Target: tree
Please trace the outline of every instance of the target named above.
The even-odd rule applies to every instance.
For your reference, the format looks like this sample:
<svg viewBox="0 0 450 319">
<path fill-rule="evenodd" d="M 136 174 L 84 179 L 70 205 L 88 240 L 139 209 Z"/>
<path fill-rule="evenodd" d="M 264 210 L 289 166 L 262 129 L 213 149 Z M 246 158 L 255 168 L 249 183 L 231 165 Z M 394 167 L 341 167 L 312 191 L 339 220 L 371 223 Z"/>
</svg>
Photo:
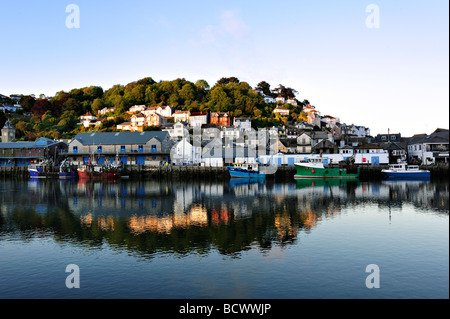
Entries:
<svg viewBox="0 0 450 319">
<path fill-rule="evenodd" d="M 227 85 L 229 83 L 238 83 L 240 82 L 238 78 L 234 77 L 223 77 L 217 81 L 216 86 L 219 85 Z"/>
<path fill-rule="evenodd" d="M 266 95 L 272 95 L 272 91 L 270 89 L 270 84 L 265 81 L 262 81 L 255 87 L 260 90 Z"/>
<path fill-rule="evenodd" d="M 0 111 L 0 129 L 3 128 L 5 123 L 6 123 L 7 119 L 6 115 L 5 114 L 3 111 Z"/>
<path fill-rule="evenodd" d="M 196 87 L 201 90 L 206 90 L 210 89 L 210 87 L 207 81 L 205 80 L 198 80 L 195 84 Z"/>
<path fill-rule="evenodd" d="M 27 95 L 25 96 L 21 96 L 21 98 L 20 103 L 24 111 L 28 112 L 31 111 L 32 107 L 33 107 L 36 100 L 33 96 Z"/>
<path fill-rule="evenodd" d="M 51 106 L 48 100 L 46 99 L 40 99 L 36 101 L 31 109 L 31 110 L 33 113 L 34 114 L 40 116 L 44 114 L 47 110 L 50 110 L 50 106 Z"/>
</svg>

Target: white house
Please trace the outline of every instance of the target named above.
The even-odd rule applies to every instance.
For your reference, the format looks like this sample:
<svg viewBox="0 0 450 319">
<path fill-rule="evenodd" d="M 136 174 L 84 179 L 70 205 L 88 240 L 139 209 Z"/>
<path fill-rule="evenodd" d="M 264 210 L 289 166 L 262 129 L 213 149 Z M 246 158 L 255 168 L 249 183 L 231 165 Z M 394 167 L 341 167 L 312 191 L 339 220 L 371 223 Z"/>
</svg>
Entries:
<svg viewBox="0 0 450 319">
<path fill-rule="evenodd" d="M 183 138 L 182 140 L 177 143 L 172 147 L 171 154 L 171 161 L 177 165 L 199 165 L 201 162 L 201 155 L 202 153 L 201 146 L 194 146 L 189 142 L 187 138 Z"/>
<path fill-rule="evenodd" d="M 418 161 L 424 164 L 432 164 L 438 162 L 448 162 L 449 154 L 449 129 L 436 129 L 432 134 L 428 135 L 424 134 L 418 135 L 413 136 L 408 143 L 408 157 L 409 161 Z"/>
<path fill-rule="evenodd" d="M 189 118 L 189 123 L 192 128 L 195 127 L 200 127 L 204 124 L 207 124 L 208 122 L 208 114 L 206 111 L 205 113 L 199 112 L 195 112 L 191 114 Z"/>
<path fill-rule="evenodd" d="M 237 128 L 242 131 L 251 131 L 252 127 L 251 126 L 251 119 L 249 118 L 235 118 L 234 121 L 234 127 Z"/>
<path fill-rule="evenodd" d="M 277 106 L 273 111 L 273 113 L 277 113 L 281 115 L 282 116 L 289 116 L 290 110 L 282 106 Z"/>
<path fill-rule="evenodd" d="M 172 117 L 173 111 L 173 107 L 169 106 L 161 106 L 157 108 L 157 113 L 164 117 L 168 118 Z"/>
<path fill-rule="evenodd" d="M 290 98 L 286 100 L 286 103 L 288 103 L 292 105 L 297 106 L 297 100 L 294 98 Z"/>
<path fill-rule="evenodd" d="M 87 112 L 87 113 L 81 116 L 80 117 L 81 124 L 85 127 L 89 127 L 91 125 L 95 125 L 97 120 L 97 117 L 93 115 L 89 112 Z"/>
<path fill-rule="evenodd" d="M 189 134 L 189 125 L 185 123 L 181 122 L 175 122 L 177 123 L 165 125 L 167 126 L 166 127 L 163 131 L 167 131 L 172 139 L 176 139 L 177 140 L 188 136 Z"/>
<path fill-rule="evenodd" d="M 129 111 L 130 113 L 141 112 L 145 110 L 146 106 L 144 105 L 137 105 L 130 107 Z"/>
<path fill-rule="evenodd" d="M 270 96 L 266 96 L 268 95 L 264 96 L 264 103 L 268 104 L 271 103 L 276 103 L 277 101 L 277 100 Z"/>
<path fill-rule="evenodd" d="M 345 124 L 342 124 L 340 128 L 341 130 L 341 135 L 352 135 L 358 137 L 365 137 L 370 135 L 370 129 L 363 126 L 358 126 L 353 124 L 349 125 Z"/>
<path fill-rule="evenodd" d="M 184 111 L 178 110 L 173 113 L 174 121 L 177 122 L 188 122 L 189 120 L 190 115 L 190 111 Z"/>
<path fill-rule="evenodd" d="M 323 126 L 331 128 L 336 125 L 336 124 L 340 122 L 340 120 L 339 118 L 328 115 L 323 116 L 321 121 L 325 124 Z"/>
</svg>

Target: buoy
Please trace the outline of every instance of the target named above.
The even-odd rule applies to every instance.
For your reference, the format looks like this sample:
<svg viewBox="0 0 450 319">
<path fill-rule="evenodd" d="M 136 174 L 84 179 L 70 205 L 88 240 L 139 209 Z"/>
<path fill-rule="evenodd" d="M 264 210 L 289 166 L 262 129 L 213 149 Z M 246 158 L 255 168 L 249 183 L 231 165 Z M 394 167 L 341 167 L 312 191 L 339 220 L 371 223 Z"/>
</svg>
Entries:
<svg viewBox="0 0 450 319">
<path fill-rule="evenodd" d="M 313 171 L 312 169 L 312 173 L 315 173 L 314 169 Z"/>
</svg>

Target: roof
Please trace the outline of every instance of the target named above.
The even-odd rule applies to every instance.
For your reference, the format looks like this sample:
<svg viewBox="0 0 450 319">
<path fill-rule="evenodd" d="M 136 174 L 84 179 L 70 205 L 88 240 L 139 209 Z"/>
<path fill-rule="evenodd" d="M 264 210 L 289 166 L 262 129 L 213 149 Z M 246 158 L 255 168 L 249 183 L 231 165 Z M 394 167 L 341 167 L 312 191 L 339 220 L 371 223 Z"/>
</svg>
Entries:
<svg viewBox="0 0 450 319">
<path fill-rule="evenodd" d="M 35 141 L 30 141 L 26 142 L 22 141 L 14 142 L 6 142 L 0 143 L 0 148 L 14 149 L 27 148 L 42 148 L 50 146 L 61 142 L 57 141 L 48 138 L 42 137 Z"/>
<path fill-rule="evenodd" d="M 381 149 L 381 147 L 379 145 L 371 143 L 367 143 L 369 144 L 365 144 L 355 147 L 357 149 Z"/>
<path fill-rule="evenodd" d="M 153 138 L 155 138 L 161 142 L 168 137 L 168 131 L 145 131 L 143 132 L 113 132 L 91 133 L 80 133 L 75 136 L 74 140 L 77 140 L 84 145 L 114 145 L 145 144 Z"/>
</svg>

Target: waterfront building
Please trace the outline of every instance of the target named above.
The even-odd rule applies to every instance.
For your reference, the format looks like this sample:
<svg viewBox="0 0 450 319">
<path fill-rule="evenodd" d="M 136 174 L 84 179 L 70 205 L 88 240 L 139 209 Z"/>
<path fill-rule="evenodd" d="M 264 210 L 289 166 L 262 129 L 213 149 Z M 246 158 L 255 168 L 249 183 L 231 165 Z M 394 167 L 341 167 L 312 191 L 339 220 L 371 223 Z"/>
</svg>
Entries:
<svg viewBox="0 0 450 319">
<path fill-rule="evenodd" d="M 429 135 L 425 134 L 415 135 L 409 140 L 407 148 L 408 148 L 408 160 L 412 162 L 415 161 L 425 164 L 433 164 L 439 162 L 443 162 L 448 163 L 449 157 L 449 130 L 445 129 L 437 128 L 433 133 Z"/>
<path fill-rule="evenodd" d="M 383 150 L 379 145 L 368 143 L 355 147 L 355 155 L 354 153 L 355 160 L 355 164 L 359 165 L 363 164 L 372 165 L 378 165 L 389 164 L 389 154 L 387 150 Z"/>
<path fill-rule="evenodd" d="M 42 137 L 33 142 L 15 142 L 13 141 L 0 143 L 0 166 L 28 166 L 31 164 L 40 164 L 45 160 L 50 159 L 54 162 L 56 162 L 64 155 L 68 148 L 67 144 L 63 142 Z"/>
<path fill-rule="evenodd" d="M 202 149 L 201 146 L 194 146 L 189 142 L 188 138 L 184 138 L 172 147 L 171 154 L 171 158 L 172 162 L 176 165 L 199 165 L 201 162 Z"/>
<path fill-rule="evenodd" d="M 169 133 L 162 131 L 146 131 L 142 132 L 115 132 L 93 133 L 81 133 L 76 135 L 69 143 L 68 155 L 75 165 L 87 164 L 90 156 L 93 163 L 103 164 L 107 161 L 114 162 L 120 161 L 124 164 L 141 165 L 160 165 L 161 161 L 169 161 L 170 149 L 171 145 Z"/>
</svg>

